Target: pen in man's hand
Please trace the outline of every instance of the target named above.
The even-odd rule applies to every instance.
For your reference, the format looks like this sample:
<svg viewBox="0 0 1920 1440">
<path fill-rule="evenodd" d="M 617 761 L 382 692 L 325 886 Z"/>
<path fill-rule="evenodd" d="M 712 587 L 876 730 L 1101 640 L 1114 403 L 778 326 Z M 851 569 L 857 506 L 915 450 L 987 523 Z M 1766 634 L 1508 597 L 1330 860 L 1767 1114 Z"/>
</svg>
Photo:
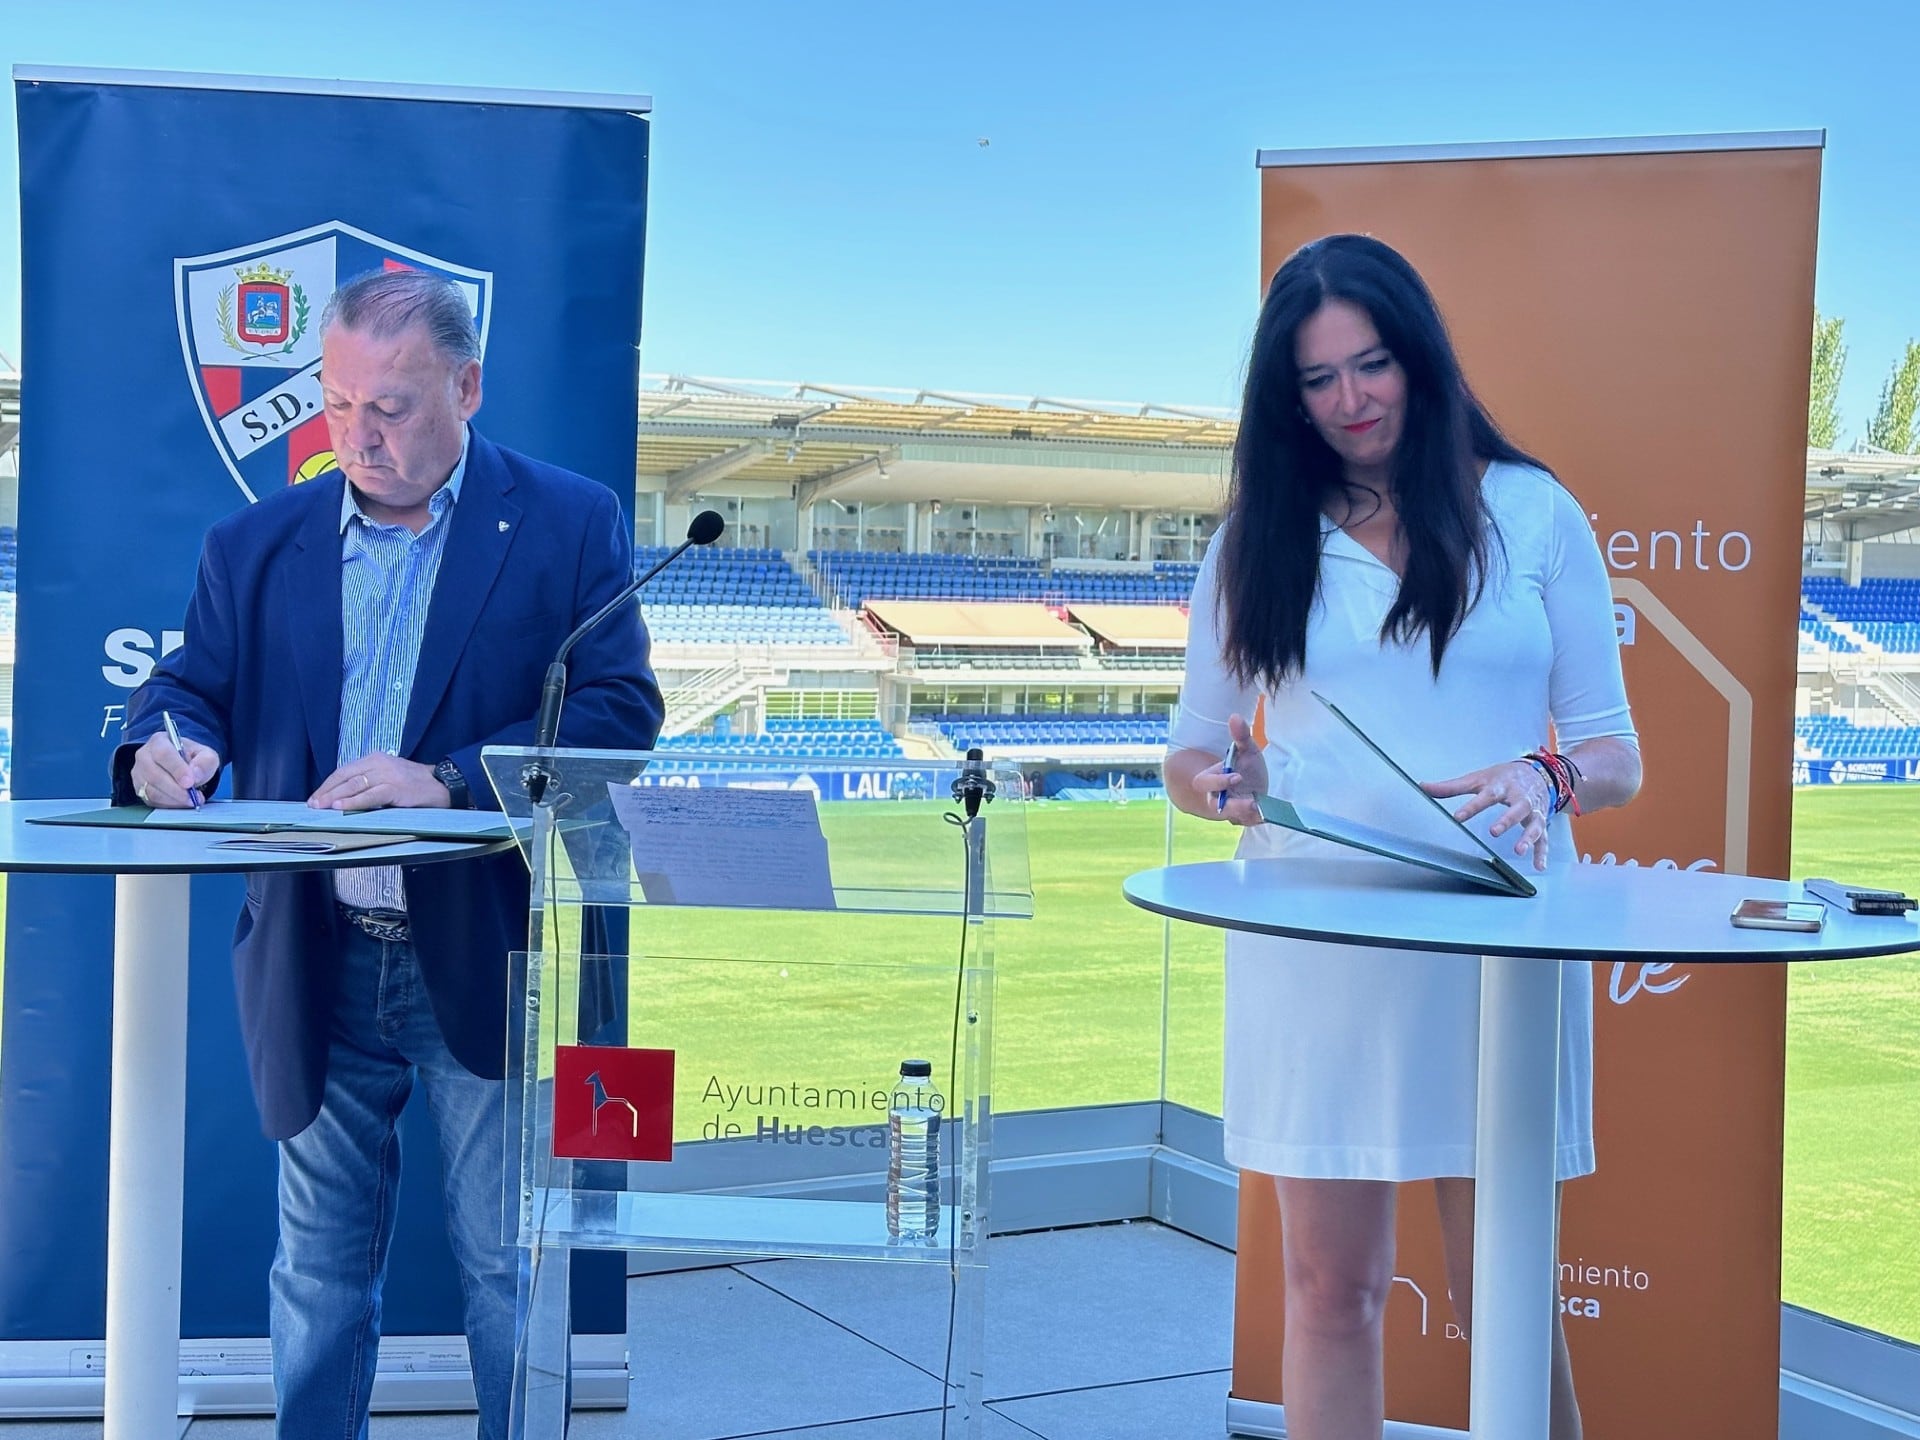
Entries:
<svg viewBox="0 0 1920 1440">
<path fill-rule="evenodd" d="M 163 711 L 162 715 L 164 726 L 170 742 L 176 752 L 184 762 L 187 758 L 180 734 L 170 712 Z M 200 809 L 204 802 L 197 786 L 191 784 L 186 787 L 189 800 L 194 809 Z"/>
<path fill-rule="evenodd" d="M 1226 752 L 1221 763 L 1221 774 L 1231 777 L 1237 773 L 1234 768 L 1237 757 L 1237 741 L 1231 738 Z M 1224 814 L 1228 796 L 1228 789 L 1223 789 L 1216 793 L 1216 813 Z"/>
</svg>

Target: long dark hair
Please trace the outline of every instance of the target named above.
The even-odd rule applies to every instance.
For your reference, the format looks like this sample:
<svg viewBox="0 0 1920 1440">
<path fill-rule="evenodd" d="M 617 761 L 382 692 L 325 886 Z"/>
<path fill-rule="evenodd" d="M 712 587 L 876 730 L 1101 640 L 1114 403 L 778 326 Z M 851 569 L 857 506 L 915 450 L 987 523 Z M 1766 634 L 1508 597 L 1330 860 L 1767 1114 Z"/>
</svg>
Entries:
<svg viewBox="0 0 1920 1440">
<path fill-rule="evenodd" d="M 1318 590 L 1322 543 L 1321 516 L 1330 496 L 1347 491 L 1342 462 L 1303 414 L 1295 345 L 1298 329 L 1330 299 L 1346 301 L 1365 311 L 1407 378 L 1406 413 L 1391 473 L 1392 497 L 1406 541 L 1407 570 L 1382 629 L 1382 639 L 1407 644 L 1426 633 L 1434 672 L 1484 584 L 1497 537 L 1489 523 L 1477 462 L 1502 461 L 1539 465 L 1504 436 L 1468 387 L 1432 294 L 1409 262 L 1390 246 L 1364 235 L 1340 234 L 1321 238 L 1297 250 L 1274 275 L 1259 318 L 1251 351 L 1218 566 L 1221 633 L 1226 666 L 1242 684 L 1276 687 L 1304 669 L 1308 618 Z"/>
</svg>

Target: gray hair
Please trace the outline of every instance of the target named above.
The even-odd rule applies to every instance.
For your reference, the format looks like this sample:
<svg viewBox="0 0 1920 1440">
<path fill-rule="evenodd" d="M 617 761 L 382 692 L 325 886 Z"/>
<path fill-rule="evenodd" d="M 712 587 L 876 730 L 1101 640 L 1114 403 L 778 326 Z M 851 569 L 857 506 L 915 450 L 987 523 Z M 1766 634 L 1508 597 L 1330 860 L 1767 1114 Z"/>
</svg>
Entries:
<svg viewBox="0 0 1920 1440">
<path fill-rule="evenodd" d="M 392 339 L 414 324 L 423 325 L 435 350 L 455 368 L 480 358 L 479 338 L 465 294 L 451 281 L 413 268 L 367 272 L 336 288 L 323 310 L 319 332 L 322 341 L 335 324 L 375 339 Z"/>
</svg>

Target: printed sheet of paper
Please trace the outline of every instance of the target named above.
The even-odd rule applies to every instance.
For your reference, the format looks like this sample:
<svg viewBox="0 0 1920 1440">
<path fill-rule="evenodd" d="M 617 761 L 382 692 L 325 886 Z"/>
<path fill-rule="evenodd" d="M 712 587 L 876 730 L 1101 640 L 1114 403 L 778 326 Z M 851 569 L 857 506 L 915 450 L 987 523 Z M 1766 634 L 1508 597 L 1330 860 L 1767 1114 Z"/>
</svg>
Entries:
<svg viewBox="0 0 1920 1440">
<path fill-rule="evenodd" d="M 615 813 L 630 837 L 637 879 L 649 903 L 695 906 L 821 910 L 837 909 L 826 841 L 820 827 L 815 796 L 811 791 L 746 788 L 638 786 L 614 782 L 607 787 Z"/>
</svg>

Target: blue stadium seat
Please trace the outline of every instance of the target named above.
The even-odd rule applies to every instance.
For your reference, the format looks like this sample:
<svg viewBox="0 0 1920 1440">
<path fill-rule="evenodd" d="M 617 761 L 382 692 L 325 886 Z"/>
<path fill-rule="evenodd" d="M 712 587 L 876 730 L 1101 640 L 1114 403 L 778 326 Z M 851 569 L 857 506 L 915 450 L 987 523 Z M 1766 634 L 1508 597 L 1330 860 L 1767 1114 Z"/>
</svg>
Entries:
<svg viewBox="0 0 1920 1440">
<path fill-rule="evenodd" d="M 1167 742 L 1168 721 L 1165 715 L 948 715 L 927 717 L 957 750 L 979 745 L 983 749 L 1074 746 L 1161 746 Z"/>
<path fill-rule="evenodd" d="M 1920 759 L 1920 727 L 1888 726 L 1858 726 L 1843 716 L 1810 716 L 1796 719 L 1795 734 L 1805 752 L 1820 758 L 1845 759 Z"/>
<path fill-rule="evenodd" d="M 782 760 L 902 759 L 905 753 L 895 738 L 875 719 L 852 720 L 779 717 L 767 719 L 765 734 L 689 734 L 662 741 L 658 748 L 664 751 L 709 751 L 719 749 L 737 750 L 742 754 Z"/>
<path fill-rule="evenodd" d="M 1159 562 L 1151 574 L 1078 569 L 1067 565 L 1052 566 L 1033 557 L 973 557 L 921 552 L 895 553 L 817 550 L 807 552 L 824 588 L 845 607 L 856 608 L 871 600 L 921 599 L 1065 604 L 1073 602 L 1183 604 L 1189 597 L 1198 564 L 1187 562 Z"/>
</svg>

